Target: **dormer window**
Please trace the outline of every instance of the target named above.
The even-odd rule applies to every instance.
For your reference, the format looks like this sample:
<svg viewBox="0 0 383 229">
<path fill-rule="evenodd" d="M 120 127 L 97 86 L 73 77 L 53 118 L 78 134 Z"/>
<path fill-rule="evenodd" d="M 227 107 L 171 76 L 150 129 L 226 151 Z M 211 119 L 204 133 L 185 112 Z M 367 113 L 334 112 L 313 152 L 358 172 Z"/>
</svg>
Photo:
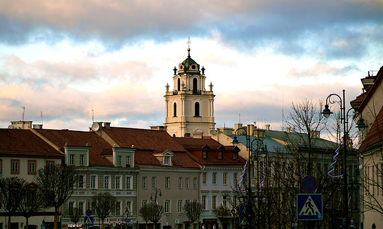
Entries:
<svg viewBox="0 0 383 229">
<path fill-rule="evenodd" d="M 170 151 L 166 151 L 162 154 L 157 156 L 160 161 L 161 161 L 162 158 L 162 165 L 167 166 L 172 166 L 172 162 L 171 157 L 172 159 L 173 153 Z"/>
<path fill-rule="evenodd" d="M 203 158 L 203 159 L 207 159 L 208 154 L 207 156 L 208 152 L 207 151 L 203 151 L 203 156 L 202 154 Z"/>
<path fill-rule="evenodd" d="M 236 152 L 234 152 L 233 155 L 233 160 L 237 160 L 238 156 Z"/>
<path fill-rule="evenodd" d="M 164 159 L 163 164 L 165 165 L 169 165 L 170 161 L 170 156 L 164 156 Z"/>
<path fill-rule="evenodd" d="M 221 160 L 222 160 L 223 156 L 223 153 L 222 152 L 218 152 L 218 159 Z"/>
</svg>

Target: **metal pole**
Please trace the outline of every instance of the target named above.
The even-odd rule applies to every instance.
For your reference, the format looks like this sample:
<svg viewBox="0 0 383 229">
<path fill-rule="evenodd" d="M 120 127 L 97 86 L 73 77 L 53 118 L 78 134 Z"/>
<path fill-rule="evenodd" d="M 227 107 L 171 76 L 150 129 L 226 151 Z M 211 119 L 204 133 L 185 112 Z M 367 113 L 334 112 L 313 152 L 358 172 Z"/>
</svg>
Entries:
<svg viewBox="0 0 383 229">
<path fill-rule="evenodd" d="M 343 154 L 344 162 L 343 172 L 344 182 L 344 209 L 345 221 L 346 225 L 343 227 L 347 229 L 349 224 L 348 213 L 348 201 L 347 178 L 348 180 L 347 171 L 347 142 L 348 138 L 347 121 L 345 105 L 345 91 L 343 88 L 343 107 L 342 111 L 344 126 L 343 125 L 344 130 L 343 143 L 343 150 L 344 156 Z"/>
<path fill-rule="evenodd" d="M 252 147 L 250 145 L 250 137 L 248 131 L 246 131 L 246 140 L 248 152 L 249 167 L 248 168 L 248 210 L 250 214 L 247 214 L 249 228 L 252 229 L 253 212 L 252 205 L 252 199 L 251 178 L 251 165 L 252 167 L 251 158 L 251 152 L 250 152 Z"/>
</svg>

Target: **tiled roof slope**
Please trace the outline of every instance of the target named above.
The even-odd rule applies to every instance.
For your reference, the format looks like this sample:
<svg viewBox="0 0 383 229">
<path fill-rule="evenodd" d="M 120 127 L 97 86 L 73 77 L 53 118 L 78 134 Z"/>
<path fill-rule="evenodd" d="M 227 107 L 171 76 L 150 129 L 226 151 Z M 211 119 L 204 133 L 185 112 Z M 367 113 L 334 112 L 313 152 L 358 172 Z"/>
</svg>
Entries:
<svg viewBox="0 0 383 229">
<path fill-rule="evenodd" d="M 81 147 L 87 146 L 91 147 L 90 149 L 89 164 L 91 166 L 112 166 L 113 164 L 106 158 L 101 156 L 100 153 L 104 150 L 110 149 L 113 147 L 109 143 L 95 133 L 93 132 L 74 131 L 68 130 L 58 130 L 38 129 L 37 132 L 46 138 L 61 149 L 64 148 L 65 144 L 69 146 L 83 146 Z"/>
<path fill-rule="evenodd" d="M 113 139 L 119 147 L 130 148 L 134 146 L 133 148 L 140 150 L 169 150 L 173 152 L 185 152 L 185 149 L 175 141 L 172 138 L 167 132 L 159 130 L 136 129 L 134 128 L 109 127 L 111 128 L 103 128 L 102 131 L 106 133 L 109 137 Z"/>
<path fill-rule="evenodd" d="M 232 156 L 234 147 L 226 147 L 221 144 L 213 139 L 209 137 L 210 138 L 202 138 L 181 137 L 173 138 L 190 152 L 190 156 L 197 162 L 202 165 L 209 166 L 232 167 L 242 167 L 245 163 L 245 159 L 239 156 L 237 160 L 233 160 Z M 198 152 L 202 152 L 204 148 L 209 148 L 208 159 L 202 159 L 201 157 L 197 156 Z M 210 154 L 219 151 L 223 151 L 223 158 L 219 160 L 217 156 L 213 156 Z"/>
<path fill-rule="evenodd" d="M 195 161 L 191 159 L 184 148 L 170 136 L 167 132 L 159 130 L 152 130 L 131 128 L 112 127 L 108 128 L 104 128 L 101 130 L 110 137 L 119 147 L 128 148 L 132 147 L 136 150 L 134 158 L 135 158 L 135 164 L 140 167 L 160 167 L 173 169 L 176 168 L 189 168 L 198 169 L 201 167 Z M 161 161 L 156 158 L 154 154 L 160 154 L 168 150 L 173 152 L 172 161 L 172 166 L 162 166 Z"/>
<path fill-rule="evenodd" d="M 0 129 L 0 156 L 26 156 L 47 157 L 51 157 L 62 158 L 65 156 L 33 133 L 29 130 L 23 129 Z"/>
<path fill-rule="evenodd" d="M 372 147 L 377 144 L 383 142 L 383 107 L 382 107 L 379 112 L 374 122 L 368 132 L 365 138 L 365 139 L 359 148 L 359 151 L 362 152 L 370 147 Z"/>
<path fill-rule="evenodd" d="M 367 92 L 367 94 L 364 99 L 363 101 L 358 108 L 361 113 L 366 106 L 369 100 L 371 99 L 375 92 L 378 88 L 381 83 L 381 82 L 383 79 L 383 65 L 378 72 L 376 76 L 374 84 L 371 86 Z"/>
</svg>

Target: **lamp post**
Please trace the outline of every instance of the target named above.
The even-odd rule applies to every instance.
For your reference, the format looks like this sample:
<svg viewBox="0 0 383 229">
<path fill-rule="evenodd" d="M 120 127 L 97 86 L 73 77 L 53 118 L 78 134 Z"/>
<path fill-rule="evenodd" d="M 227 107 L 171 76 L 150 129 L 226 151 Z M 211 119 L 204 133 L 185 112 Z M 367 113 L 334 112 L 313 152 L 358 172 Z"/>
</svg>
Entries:
<svg viewBox="0 0 383 229">
<path fill-rule="evenodd" d="M 340 114 L 341 124 L 343 123 L 343 164 L 344 194 L 343 199 L 344 203 L 343 207 L 345 224 L 344 223 L 344 228 L 348 228 L 349 223 L 348 212 L 348 203 L 347 174 L 347 146 L 349 134 L 348 129 L 348 115 L 349 111 L 354 110 L 354 108 L 350 108 L 346 113 L 345 104 L 345 91 L 343 88 L 343 93 L 342 97 L 337 94 L 330 94 L 326 99 L 326 103 L 325 108 L 322 112 L 325 118 L 328 118 L 332 113 L 329 108 L 329 104 L 333 104 L 338 102 L 340 106 Z M 357 127 L 361 132 L 366 126 L 362 118 L 360 118 L 357 123 Z M 339 101 L 335 101 L 331 100 L 332 96 L 338 97 Z"/>
<path fill-rule="evenodd" d="M 252 146 L 255 141 L 257 141 L 257 143 L 261 142 L 263 146 L 263 140 L 259 140 L 259 135 L 254 139 L 250 142 L 250 137 L 252 133 L 248 133 L 250 128 L 248 126 L 247 130 L 243 130 L 245 131 L 246 141 L 246 147 L 248 151 L 248 168 L 247 172 L 248 176 L 248 184 L 246 192 L 248 193 L 248 198 L 246 214 L 248 228 L 252 229 L 253 227 L 253 221 L 254 217 L 253 210 L 252 198 L 251 177 L 251 172 L 253 157 L 252 159 L 253 148 Z M 235 130 L 235 135 L 232 143 L 233 143 L 234 146 L 237 146 L 239 142 L 237 138 L 237 133 L 239 129 Z M 259 151 L 259 145 L 261 144 L 257 144 L 257 148 L 256 149 L 258 153 Z"/>
</svg>

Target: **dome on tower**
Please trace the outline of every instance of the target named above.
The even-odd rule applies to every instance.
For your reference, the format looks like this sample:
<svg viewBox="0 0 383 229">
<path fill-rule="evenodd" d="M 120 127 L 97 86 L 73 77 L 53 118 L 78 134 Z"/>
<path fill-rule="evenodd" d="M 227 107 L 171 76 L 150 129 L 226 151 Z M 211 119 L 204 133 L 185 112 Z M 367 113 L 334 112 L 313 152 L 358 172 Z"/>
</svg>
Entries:
<svg viewBox="0 0 383 229">
<path fill-rule="evenodd" d="M 186 71 L 190 70 L 193 71 L 199 71 L 199 65 L 196 61 L 191 58 L 190 53 L 190 48 L 188 48 L 188 56 L 180 65 L 180 70 L 182 71 Z"/>
</svg>

